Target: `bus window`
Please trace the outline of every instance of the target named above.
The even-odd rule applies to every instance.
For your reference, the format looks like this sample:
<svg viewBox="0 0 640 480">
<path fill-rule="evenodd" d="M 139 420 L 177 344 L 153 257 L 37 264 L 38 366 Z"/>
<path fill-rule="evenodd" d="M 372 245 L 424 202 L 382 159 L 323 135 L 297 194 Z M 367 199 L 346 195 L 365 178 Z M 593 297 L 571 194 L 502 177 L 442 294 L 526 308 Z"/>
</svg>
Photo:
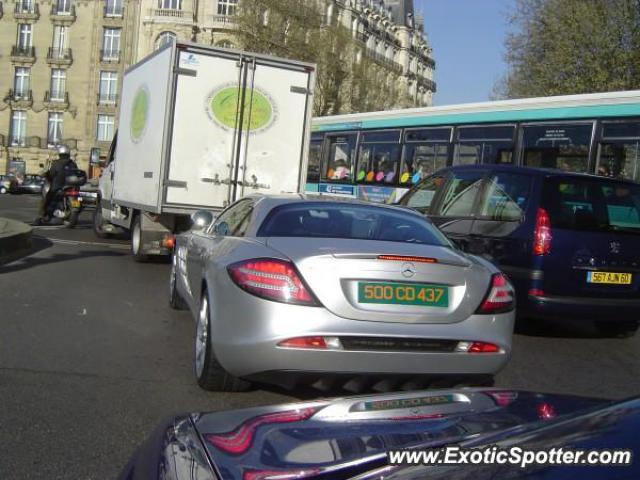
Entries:
<svg viewBox="0 0 640 480">
<path fill-rule="evenodd" d="M 353 181 L 353 169 L 355 148 L 357 135 L 354 134 L 343 135 L 327 136 L 326 141 L 329 143 L 327 164 L 325 174 L 325 179 L 329 181 L 345 182 L 349 182 Z"/>
<path fill-rule="evenodd" d="M 359 149 L 357 174 L 356 179 L 359 183 L 370 184 L 396 184 L 399 178 L 400 160 L 400 130 L 376 132 L 363 133 Z"/>
<path fill-rule="evenodd" d="M 525 166 L 548 168 L 556 168 L 564 171 L 584 173 L 588 171 L 589 153 L 593 124 L 572 125 L 561 124 L 549 125 L 530 125 L 522 127 L 523 151 L 523 161 Z"/>
<path fill-rule="evenodd" d="M 416 130 L 410 130 L 405 133 L 405 151 L 400 180 L 400 185 L 409 185 L 418 183 L 424 178 L 447 166 L 452 127 L 444 128 L 431 128 Z"/>
<path fill-rule="evenodd" d="M 309 183 L 317 183 L 320 181 L 321 163 L 321 155 L 323 136 L 321 135 L 312 135 L 308 156 L 307 181 Z"/>
<path fill-rule="evenodd" d="M 460 127 L 457 131 L 457 141 L 455 145 L 453 165 L 478 164 L 508 164 L 513 163 L 513 138 L 515 130 L 515 126 L 511 125 L 505 126 L 482 126 Z"/>
<path fill-rule="evenodd" d="M 640 183 L 640 122 L 603 122 L 602 129 L 602 135 L 603 139 L 599 149 L 599 153 L 596 170 L 596 174 L 616 178 L 629 179 Z"/>
</svg>

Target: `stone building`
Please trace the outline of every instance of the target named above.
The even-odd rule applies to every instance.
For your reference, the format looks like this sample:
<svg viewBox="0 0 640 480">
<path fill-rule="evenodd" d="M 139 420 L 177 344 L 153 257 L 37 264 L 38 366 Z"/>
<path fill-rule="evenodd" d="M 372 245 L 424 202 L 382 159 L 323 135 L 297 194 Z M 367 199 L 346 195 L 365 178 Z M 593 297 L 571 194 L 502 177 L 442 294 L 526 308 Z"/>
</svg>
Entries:
<svg viewBox="0 0 640 480">
<path fill-rule="evenodd" d="M 0 172 L 34 173 L 55 154 L 55 146 L 63 143 L 70 146 L 73 154 L 83 168 L 88 168 L 91 148 L 107 149 L 114 132 L 119 83 L 125 66 L 132 63 L 137 32 L 137 10 L 134 2 L 119 0 L 20 0 L 0 2 L 0 67 L 3 73 L 0 80 Z"/>
<path fill-rule="evenodd" d="M 236 47 L 234 18 L 239 0 L 18 0 L 0 2 L 0 68 L 4 73 L 0 80 L 0 172 L 35 173 L 55 155 L 55 146 L 63 143 L 69 145 L 78 164 L 93 176 L 99 170 L 89 159 L 105 158 L 117 123 L 116 115 L 123 73 L 125 69 L 163 44 L 177 39 L 226 47 Z M 435 86 L 432 80 L 434 67 L 430 48 L 424 36 L 422 22 L 413 13 L 413 0 L 310 0 L 323 2 L 327 18 L 337 17 L 362 47 L 362 52 L 378 64 L 398 73 L 410 105 L 430 105 Z"/>
</svg>

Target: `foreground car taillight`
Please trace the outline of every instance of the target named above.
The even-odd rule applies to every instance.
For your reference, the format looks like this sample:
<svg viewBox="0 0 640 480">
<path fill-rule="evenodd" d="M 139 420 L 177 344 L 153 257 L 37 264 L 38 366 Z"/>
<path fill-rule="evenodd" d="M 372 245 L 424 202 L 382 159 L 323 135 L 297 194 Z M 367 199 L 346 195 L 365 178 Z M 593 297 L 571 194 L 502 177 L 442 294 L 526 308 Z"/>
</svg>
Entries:
<svg viewBox="0 0 640 480">
<path fill-rule="evenodd" d="M 476 312 L 479 314 L 494 314 L 507 312 L 513 310 L 515 305 L 513 288 L 507 279 L 504 274 L 498 273 L 492 276 L 490 288 L 485 298 Z"/>
<path fill-rule="evenodd" d="M 266 259 L 254 259 L 230 265 L 227 269 L 234 283 L 244 290 L 259 297 L 279 302 L 302 305 L 315 306 L 319 305 L 305 284 L 292 263 L 285 260 L 264 258 Z"/>
</svg>

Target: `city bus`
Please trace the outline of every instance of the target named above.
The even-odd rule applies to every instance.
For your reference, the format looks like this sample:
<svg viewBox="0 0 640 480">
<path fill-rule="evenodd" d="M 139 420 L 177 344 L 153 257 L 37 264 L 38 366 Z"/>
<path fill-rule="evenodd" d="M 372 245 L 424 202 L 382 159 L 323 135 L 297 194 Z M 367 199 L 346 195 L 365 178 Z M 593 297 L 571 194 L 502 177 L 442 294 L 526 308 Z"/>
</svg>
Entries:
<svg viewBox="0 0 640 480">
<path fill-rule="evenodd" d="M 640 181 L 640 90 L 630 91 L 524 99 L 364 113 L 314 118 L 312 125 L 306 191 L 350 196 L 376 202 L 394 203 L 415 183 L 445 166 L 463 164 L 510 164 L 559 169 L 571 172 L 582 172 Z"/>
</svg>

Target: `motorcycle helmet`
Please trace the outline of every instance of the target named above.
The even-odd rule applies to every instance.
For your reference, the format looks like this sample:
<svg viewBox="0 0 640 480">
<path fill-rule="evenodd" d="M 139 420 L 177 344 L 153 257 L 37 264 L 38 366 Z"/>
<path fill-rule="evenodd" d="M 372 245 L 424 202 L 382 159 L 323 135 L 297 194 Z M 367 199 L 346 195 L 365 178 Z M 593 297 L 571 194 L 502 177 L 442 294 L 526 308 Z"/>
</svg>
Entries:
<svg viewBox="0 0 640 480">
<path fill-rule="evenodd" d="M 59 145 L 57 149 L 58 155 L 61 156 L 69 156 L 70 154 L 70 150 L 68 146 L 66 145 Z"/>
</svg>

